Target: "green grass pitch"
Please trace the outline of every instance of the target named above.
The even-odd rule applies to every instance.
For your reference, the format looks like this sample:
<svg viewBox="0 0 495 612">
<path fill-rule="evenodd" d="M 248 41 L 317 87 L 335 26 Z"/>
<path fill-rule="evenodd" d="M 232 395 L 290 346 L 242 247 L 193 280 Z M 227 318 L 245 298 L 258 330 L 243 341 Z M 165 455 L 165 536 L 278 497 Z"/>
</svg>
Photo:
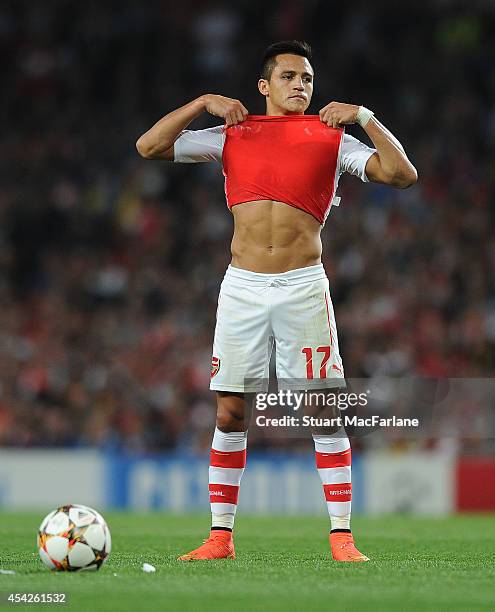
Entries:
<svg viewBox="0 0 495 612">
<path fill-rule="evenodd" d="M 235 536 L 237 559 L 195 563 L 179 563 L 176 557 L 201 543 L 208 533 L 209 517 L 205 515 L 176 516 L 167 514 L 105 513 L 113 538 L 113 551 L 107 564 L 97 573 L 52 573 L 42 565 L 34 546 L 36 528 L 46 512 L 35 513 L 2 513 L 0 534 L 1 568 L 15 570 L 17 575 L 0 575 L 0 589 L 4 601 L 6 592 L 68 592 L 69 603 L 64 606 L 7 605 L 4 609 L 58 608 L 85 611 L 158 611 L 162 610 L 225 611 L 277 610 L 290 612 L 365 610 L 494 610 L 495 603 L 495 521 L 493 516 L 459 516 L 437 519 L 428 519 L 399 516 L 353 519 L 353 528 L 359 548 L 373 560 L 366 564 L 337 564 L 330 559 L 327 537 L 328 520 L 323 517 L 238 517 Z M 153 563 L 157 569 L 156 574 L 144 574 L 141 568 L 143 562 Z"/>
</svg>

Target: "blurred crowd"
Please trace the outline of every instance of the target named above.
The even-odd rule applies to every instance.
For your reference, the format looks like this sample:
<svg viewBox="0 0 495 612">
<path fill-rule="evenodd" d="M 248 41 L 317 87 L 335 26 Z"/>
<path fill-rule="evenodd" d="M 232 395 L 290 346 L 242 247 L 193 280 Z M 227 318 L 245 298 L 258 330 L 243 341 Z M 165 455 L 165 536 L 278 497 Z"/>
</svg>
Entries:
<svg viewBox="0 0 495 612">
<path fill-rule="evenodd" d="M 182 448 L 198 452 L 209 447 L 215 416 L 214 395 L 208 390 L 211 350 L 219 285 L 229 259 L 232 219 L 224 201 L 222 172 L 218 163 L 187 165 L 141 160 L 135 149 L 135 140 L 163 115 L 203 93 L 213 92 L 241 99 L 253 115 L 265 113 L 256 85 L 261 54 L 272 41 L 303 38 L 313 45 L 316 80 L 310 115 L 332 100 L 367 105 L 401 141 L 419 173 L 419 183 L 406 191 L 362 182 L 345 175 L 339 185 L 341 207 L 332 209 L 323 230 L 324 264 L 329 276 L 346 376 L 493 377 L 495 362 L 495 240 L 493 232 L 495 173 L 495 6 L 489 2 L 453 2 L 405 3 L 398 12 L 387 2 L 355 0 L 350 8 L 331 8 L 320 0 L 272 2 L 129 1 L 113 2 L 48 0 L 41 3 L 8 0 L 0 5 L 0 49 L 2 58 L 0 109 L 4 118 L 0 148 L 0 444 L 27 446 L 88 446 L 135 451 Z M 190 126 L 197 129 L 219 123 L 206 115 Z M 371 145 L 362 129 L 354 125 L 348 132 Z"/>
</svg>

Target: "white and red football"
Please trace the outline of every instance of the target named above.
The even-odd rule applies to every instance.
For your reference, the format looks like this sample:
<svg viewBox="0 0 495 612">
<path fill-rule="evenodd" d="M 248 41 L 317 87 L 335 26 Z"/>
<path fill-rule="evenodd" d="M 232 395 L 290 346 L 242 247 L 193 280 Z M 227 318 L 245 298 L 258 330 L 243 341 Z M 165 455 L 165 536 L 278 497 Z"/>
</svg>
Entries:
<svg viewBox="0 0 495 612">
<path fill-rule="evenodd" d="M 44 518 L 39 528 L 37 542 L 40 558 L 47 567 L 53 570 L 68 571 L 91 570 L 98 570 L 106 561 L 111 551 L 111 537 L 109 529 L 103 517 L 95 510 L 83 505 L 74 504 L 62 506 L 51 512 Z"/>
</svg>

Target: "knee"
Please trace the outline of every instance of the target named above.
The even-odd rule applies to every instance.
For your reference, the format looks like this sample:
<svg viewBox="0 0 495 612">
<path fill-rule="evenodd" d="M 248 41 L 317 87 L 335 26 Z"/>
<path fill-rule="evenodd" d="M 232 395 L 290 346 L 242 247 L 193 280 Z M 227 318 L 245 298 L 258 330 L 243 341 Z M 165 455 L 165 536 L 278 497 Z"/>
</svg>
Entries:
<svg viewBox="0 0 495 612">
<path fill-rule="evenodd" d="M 231 410 L 228 408 L 222 407 L 217 410 L 216 426 L 221 432 L 228 433 L 242 431 L 246 431 L 247 427 L 245 425 L 244 418 L 239 416 L 236 412 Z"/>
<path fill-rule="evenodd" d="M 218 395 L 218 403 L 216 423 L 216 427 L 221 431 L 225 433 L 238 432 L 247 430 L 247 424 L 245 418 L 244 398 L 239 395 L 229 394 Z"/>
<path fill-rule="evenodd" d="M 216 428 L 225 433 L 230 433 L 236 431 L 233 427 L 233 422 L 229 414 L 221 413 L 218 410 L 216 420 Z"/>
<path fill-rule="evenodd" d="M 312 393 L 311 400 L 305 405 L 306 413 L 318 419 L 315 421 L 316 425 L 312 427 L 312 431 L 313 435 L 324 436 L 331 436 L 337 433 L 342 428 L 341 415 L 338 402 L 338 391 L 331 389 L 324 389 Z"/>
</svg>

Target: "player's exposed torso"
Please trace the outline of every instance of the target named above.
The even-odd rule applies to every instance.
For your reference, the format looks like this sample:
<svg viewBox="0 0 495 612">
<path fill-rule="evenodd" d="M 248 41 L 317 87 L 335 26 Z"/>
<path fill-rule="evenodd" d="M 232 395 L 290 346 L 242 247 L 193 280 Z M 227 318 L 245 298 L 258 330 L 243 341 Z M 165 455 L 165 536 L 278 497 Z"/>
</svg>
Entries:
<svg viewBox="0 0 495 612">
<path fill-rule="evenodd" d="M 313 265 L 321 262 L 321 254 L 320 223 L 308 213 L 281 202 L 269 200 L 258 200 L 237 205 L 232 208 L 234 219 L 234 233 L 231 246 L 232 254 L 232 265 L 239 268 L 264 273 L 277 273 Z"/>
</svg>

